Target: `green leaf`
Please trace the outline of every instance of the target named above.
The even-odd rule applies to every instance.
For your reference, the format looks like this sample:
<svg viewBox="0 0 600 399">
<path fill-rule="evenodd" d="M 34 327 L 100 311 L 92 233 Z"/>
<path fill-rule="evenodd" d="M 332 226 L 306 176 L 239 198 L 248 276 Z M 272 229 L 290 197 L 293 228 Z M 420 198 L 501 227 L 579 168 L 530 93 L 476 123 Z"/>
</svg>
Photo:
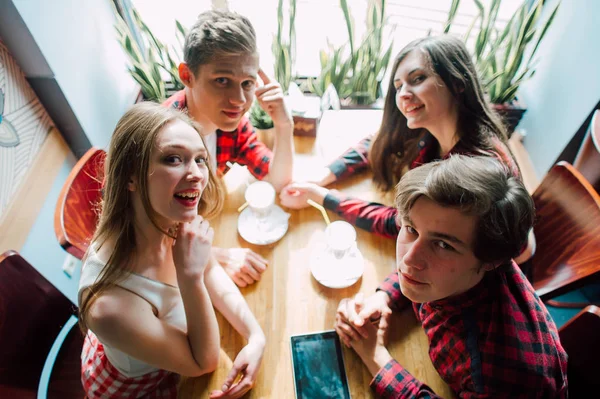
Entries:
<svg viewBox="0 0 600 399">
<path fill-rule="evenodd" d="M 448 33 L 455 18 L 460 4 L 460 0 L 452 0 L 452 1 L 448 15 L 443 31 L 444 33 Z"/>
<path fill-rule="evenodd" d="M 343 12 L 346 23 L 348 34 L 349 40 L 350 50 L 353 60 L 352 65 L 353 63 L 353 70 L 355 65 L 354 56 L 355 53 L 354 48 L 354 44 L 353 23 L 352 18 L 350 14 L 349 8 L 346 0 L 340 0 L 340 6 Z"/>
<path fill-rule="evenodd" d="M 550 16 L 544 25 L 539 37 L 530 56 L 529 60 L 531 60 L 535 54 L 538 48 L 540 43 L 544 37 L 548 29 L 552 23 L 555 17 L 557 12 L 560 5 L 560 1 L 556 6 L 552 12 Z"/>
</svg>

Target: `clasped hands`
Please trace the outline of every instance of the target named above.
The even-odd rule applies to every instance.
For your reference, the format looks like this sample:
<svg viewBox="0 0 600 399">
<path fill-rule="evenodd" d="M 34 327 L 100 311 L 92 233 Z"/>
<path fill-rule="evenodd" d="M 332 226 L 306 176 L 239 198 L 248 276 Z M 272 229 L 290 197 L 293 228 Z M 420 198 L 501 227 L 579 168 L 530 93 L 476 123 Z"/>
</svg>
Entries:
<svg viewBox="0 0 600 399">
<path fill-rule="evenodd" d="M 342 300 L 339 305 L 336 314 L 335 329 L 342 342 L 348 347 L 352 347 L 362 360 L 373 375 L 392 358 L 385 346 L 391 311 L 389 305 L 390 297 L 383 291 L 379 291 L 365 299 L 363 293 L 359 293 L 353 298 L 347 298 Z"/>
</svg>

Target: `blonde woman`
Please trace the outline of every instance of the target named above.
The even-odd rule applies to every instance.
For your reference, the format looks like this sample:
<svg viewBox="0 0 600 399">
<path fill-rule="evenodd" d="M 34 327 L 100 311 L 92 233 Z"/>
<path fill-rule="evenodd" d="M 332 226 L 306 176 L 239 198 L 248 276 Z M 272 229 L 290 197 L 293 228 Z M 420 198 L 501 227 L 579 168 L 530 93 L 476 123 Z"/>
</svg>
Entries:
<svg viewBox="0 0 600 399">
<path fill-rule="evenodd" d="M 219 330 L 213 306 L 247 339 L 247 344 L 239 353 L 221 391 L 212 392 L 211 397 L 238 398 L 251 388 L 262 359 L 265 342 L 264 334 L 237 288 L 211 255 L 213 231 L 205 218 L 219 212 L 222 206 L 222 194 L 208 161 L 208 153 L 197 125 L 182 113 L 156 104 L 144 103 L 133 107 L 120 120 L 113 135 L 105 165 L 105 184 L 99 224 L 85 259 L 79 289 L 80 324 L 86 335 L 82 356 L 82 382 L 88 398 L 127 397 L 146 397 L 169 398 L 177 396 L 178 375 L 197 376 L 214 371 L 218 363 L 220 343 Z M 243 378 L 233 384 L 240 373 Z"/>
</svg>

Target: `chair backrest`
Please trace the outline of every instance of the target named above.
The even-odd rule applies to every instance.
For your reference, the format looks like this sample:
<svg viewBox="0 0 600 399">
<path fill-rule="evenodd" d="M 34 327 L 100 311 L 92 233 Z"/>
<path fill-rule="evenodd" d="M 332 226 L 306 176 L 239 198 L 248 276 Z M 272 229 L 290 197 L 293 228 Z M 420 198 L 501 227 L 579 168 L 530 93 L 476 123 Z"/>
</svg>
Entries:
<svg viewBox="0 0 600 399">
<path fill-rule="evenodd" d="M 60 244 L 65 250 L 77 258 L 82 259 L 88 247 L 96 227 L 98 219 L 98 214 L 96 210 L 101 198 L 103 167 L 106 154 L 103 150 L 93 147 L 85 153 L 73 168 L 63 186 L 55 207 L 54 224 L 55 233 Z"/>
<path fill-rule="evenodd" d="M 568 375 L 569 393 L 571 398 L 588 397 L 592 397 L 597 394 L 600 387 L 600 309 L 592 305 L 584 309 L 559 329 L 560 341 L 568 356 Z"/>
<path fill-rule="evenodd" d="M 533 195 L 536 208 L 536 221 L 534 228 L 537 244 L 536 252 L 532 259 L 532 285 L 540 297 L 545 300 L 579 287 L 600 275 L 600 196 L 573 166 L 565 162 L 560 162 L 551 168 Z"/>
<path fill-rule="evenodd" d="M 600 191 L 600 110 L 596 110 L 593 115 L 592 119 L 584 139 L 573 164 L 573 165 L 594 187 L 596 191 Z"/>
<path fill-rule="evenodd" d="M 76 307 L 32 266 L 15 251 L 8 251 L 0 256 L 0 398 L 16 397 L 21 398 L 37 397 L 41 376 L 50 351 L 63 328 L 76 312 Z M 78 329 L 74 329 L 70 343 L 70 354 L 61 356 L 76 359 L 80 356 L 84 338 Z M 80 367 L 76 364 L 66 372 L 71 378 L 74 395 L 67 395 L 64 397 L 83 396 L 80 380 Z M 64 376 L 65 372 L 59 373 Z"/>
</svg>

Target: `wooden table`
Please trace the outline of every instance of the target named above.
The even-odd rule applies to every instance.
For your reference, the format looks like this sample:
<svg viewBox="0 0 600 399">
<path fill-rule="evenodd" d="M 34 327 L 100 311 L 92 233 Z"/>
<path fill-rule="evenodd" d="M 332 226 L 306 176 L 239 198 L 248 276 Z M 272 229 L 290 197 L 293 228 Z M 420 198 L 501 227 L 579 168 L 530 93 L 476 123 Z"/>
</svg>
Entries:
<svg viewBox="0 0 600 399">
<path fill-rule="evenodd" d="M 237 209 L 244 201 L 243 196 L 246 183 L 253 180 L 245 169 L 236 167 L 224 177 L 229 191 L 223 214 L 211 222 L 215 229 L 215 245 L 223 247 L 249 247 L 269 260 L 269 266 L 258 283 L 241 290 L 265 334 L 267 343 L 261 369 L 254 388 L 247 394 L 247 398 L 295 398 L 290 351 L 290 335 L 333 329 L 337 305 L 341 299 L 352 296 L 361 291 L 368 295 L 374 292 L 378 284 L 395 268 L 395 242 L 357 229 L 357 244 L 365 259 L 364 275 L 354 285 L 345 289 L 330 289 L 319 284 L 310 274 L 308 262 L 309 256 L 316 243 L 323 240 L 325 223 L 320 213 L 312 207 L 297 211 L 290 210 L 289 229 L 285 236 L 275 244 L 261 247 L 248 244 L 237 233 Z M 321 121 L 317 138 L 295 137 L 295 177 L 299 179 L 309 174 L 311 169 L 323 166 L 361 138 L 377 129 L 381 119 L 381 111 L 367 110 L 326 111 Z M 428 341 L 410 309 L 393 317 L 391 331 L 401 331 L 390 336 L 389 347 L 393 356 L 414 375 L 444 397 L 451 397 L 450 391 L 434 369 L 428 355 Z M 242 337 L 218 314 L 221 337 L 221 358 L 217 369 L 212 375 L 183 379 L 179 397 L 186 398 L 206 398 L 209 392 L 220 387 L 230 369 L 232 362 L 245 343 Z M 373 397 L 369 388 L 371 377 L 358 356 L 350 349 L 344 348 L 344 356 L 352 398 Z M 362 198 L 391 204 L 392 198 L 377 191 L 371 182 L 369 175 L 365 174 L 336 187 Z M 329 212 L 332 221 L 340 218 Z"/>
</svg>

